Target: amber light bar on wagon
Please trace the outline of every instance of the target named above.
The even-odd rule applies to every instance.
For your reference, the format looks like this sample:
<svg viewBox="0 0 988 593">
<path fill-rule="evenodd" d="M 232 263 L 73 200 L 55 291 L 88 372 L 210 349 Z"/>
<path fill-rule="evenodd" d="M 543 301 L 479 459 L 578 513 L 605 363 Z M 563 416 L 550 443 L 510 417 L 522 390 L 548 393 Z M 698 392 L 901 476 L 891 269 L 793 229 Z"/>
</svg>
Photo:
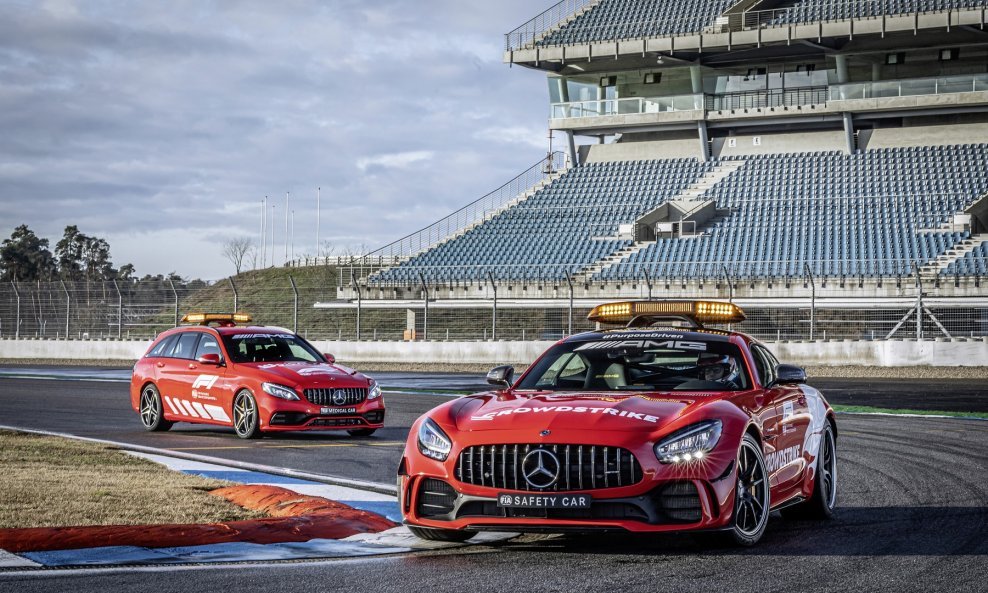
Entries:
<svg viewBox="0 0 988 593">
<path fill-rule="evenodd" d="M 190 313 L 183 316 L 182 323 L 191 324 L 207 325 L 210 323 L 225 323 L 229 324 L 238 323 L 248 323 L 252 321 L 251 315 L 244 313 Z"/>
<path fill-rule="evenodd" d="M 660 319 L 680 319 L 689 321 L 700 328 L 705 323 L 737 323 L 743 321 L 746 317 L 743 311 L 734 304 L 712 301 L 666 300 L 664 301 L 632 301 L 603 304 L 594 308 L 588 316 L 589 321 L 605 324 L 617 324 L 637 327 L 649 325 Z"/>
</svg>

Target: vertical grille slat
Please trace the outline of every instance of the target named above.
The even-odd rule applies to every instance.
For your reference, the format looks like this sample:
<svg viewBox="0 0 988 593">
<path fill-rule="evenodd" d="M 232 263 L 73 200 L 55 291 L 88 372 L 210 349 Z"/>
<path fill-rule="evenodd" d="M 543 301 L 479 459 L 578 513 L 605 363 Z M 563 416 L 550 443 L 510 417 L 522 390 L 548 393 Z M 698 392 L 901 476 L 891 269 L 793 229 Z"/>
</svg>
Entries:
<svg viewBox="0 0 988 593">
<path fill-rule="evenodd" d="M 496 445 L 479 445 L 466 448 L 461 452 L 456 465 L 455 476 L 462 482 L 475 485 L 509 490 L 550 491 L 564 492 L 569 491 L 603 489 L 627 486 L 640 482 L 643 478 L 641 467 L 631 452 L 622 448 L 591 445 L 526 444 L 500 444 Z M 553 452 L 561 465 L 556 481 L 544 489 L 533 488 L 524 477 L 523 461 L 529 452 L 540 448 Z"/>
</svg>

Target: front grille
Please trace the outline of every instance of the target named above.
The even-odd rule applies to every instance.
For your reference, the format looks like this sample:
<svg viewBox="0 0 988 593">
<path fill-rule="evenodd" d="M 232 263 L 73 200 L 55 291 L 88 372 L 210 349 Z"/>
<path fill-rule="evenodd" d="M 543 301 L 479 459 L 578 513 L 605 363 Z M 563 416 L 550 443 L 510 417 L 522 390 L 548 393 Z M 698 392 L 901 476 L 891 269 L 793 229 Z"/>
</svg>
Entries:
<svg viewBox="0 0 988 593">
<path fill-rule="evenodd" d="M 641 467 L 631 452 L 622 448 L 596 445 L 549 445 L 510 444 L 476 446 L 465 449 L 460 453 L 456 469 L 457 480 L 469 484 L 511 490 L 527 490 L 555 492 L 612 488 L 632 485 L 641 481 L 643 476 Z M 560 465 L 557 480 L 546 488 L 535 488 L 525 480 L 522 467 L 526 454 L 539 448 L 552 452 L 558 460 Z"/>
<path fill-rule="evenodd" d="M 426 517 L 431 517 L 447 515 L 453 511 L 457 495 L 452 486 L 443 481 L 431 478 L 426 478 L 421 483 L 417 499 L 417 514 Z"/>
<path fill-rule="evenodd" d="M 304 390 L 303 395 L 310 402 L 317 405 L 326 406 L 352 406 L 361 403 L 365 400 L 367 393 L 367 388 L 310 388 Z M 341 403 L 334 401 L 334 394 L 341 391 L 345 400 Z"/>
</svg>

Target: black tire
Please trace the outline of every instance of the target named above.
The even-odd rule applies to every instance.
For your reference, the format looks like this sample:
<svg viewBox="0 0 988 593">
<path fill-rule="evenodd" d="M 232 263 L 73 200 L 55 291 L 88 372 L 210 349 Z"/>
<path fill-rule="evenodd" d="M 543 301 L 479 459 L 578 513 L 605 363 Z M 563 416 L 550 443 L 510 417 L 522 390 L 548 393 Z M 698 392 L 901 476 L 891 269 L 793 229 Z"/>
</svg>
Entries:
<svg viewBox="0 0 988 593">
<path fill-rule="evenodd" d="M 237 436 L 243 439 L 254 439 L 261 436 L 261 432 L 259 426 L 259 414 L 256 401 L 250 391 L 243 389 L 235 395 L 233 404 L 232 415 L 234 428 Z"/>
<path fill-rule="evenodd" d="M 783 516 L 788 519 L 805 519 L 828 520 L 833 518 L 837 497 L 837 470 L 836 441 L 832 425 L 827 421 L 821 440 L 817 460 L 817 467 L 812 496 L 804 502 L 782 510 Z"/>
<path fill-rule="evenodd" d="M 374 434 L 377 429 L 365 428 L 361 429 L 351 429 L 347 431 L 351 436 L 358 437 L 368 437 Z"/>
<path fill-rule="evenodd" d="M 762 448 L 752 435 L 745 433 L 738 451 L 734 509 L 731 528 L 728 532 L 729 542 L 742 546 L 751 546 L 757 543 L 765 532 L 770 512 L 770 488 Z"/>
<path fill-rule="evenodd" d="M 413 535 L 421 539 L 430 541 L 453 542 L 462 542 L 474 536 L 475 532 L 460 530 L 429 528 L 425 528 L 413 526 L 407 526 Z"/>
<path fill-rule="evenodd" d="M 142 425 L 148 432 L 167 431 L 172 427 L 173 423 L 164 419 L 162 399 L 158 390 L 155 385 L 149 383 L 142 388 L 141 395 L 139 401 L 139 413 Z"/>
</svg>

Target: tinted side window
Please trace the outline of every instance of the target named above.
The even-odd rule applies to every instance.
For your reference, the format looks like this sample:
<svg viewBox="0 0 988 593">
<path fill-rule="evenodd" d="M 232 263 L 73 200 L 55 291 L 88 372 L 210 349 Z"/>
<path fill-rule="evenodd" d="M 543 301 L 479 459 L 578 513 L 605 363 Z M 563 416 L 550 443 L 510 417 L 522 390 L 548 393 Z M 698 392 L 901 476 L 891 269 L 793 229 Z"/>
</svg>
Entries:
<svg viewBox="0 0 988 593">
<path fill-rule="evenodd" d="M 192 359 L 194 355 L 199 338 L 202 334 L 198 332 L 187 332 L 179 335 L 179 338 L 170 354 L 171 357 L 175 358 Z"/>
<path fill-rule="evenodd" d="M 754 344 L 751 348 L 754 355 L 756 367 L 763 386 L 771 384 L 775 379 L 775 368 L 774 357 L 762 347 Z"/>
<path fill-rule="evenodd" d="M 161 340 L 148 352 L 147 357 L 161 357 L 166 356 L 166 353 L 170 353 L 174 345 L 178 338 L 178 335 L 171 335 Z"/>
<path fill-rule="evenodd" d="M 210 334 L 203 334 L 195 353 L 194 358 L 198 359 L 205 354 L 214 354 L 221 355 L 221 352 L 217 338 Z"/>
</svg>

